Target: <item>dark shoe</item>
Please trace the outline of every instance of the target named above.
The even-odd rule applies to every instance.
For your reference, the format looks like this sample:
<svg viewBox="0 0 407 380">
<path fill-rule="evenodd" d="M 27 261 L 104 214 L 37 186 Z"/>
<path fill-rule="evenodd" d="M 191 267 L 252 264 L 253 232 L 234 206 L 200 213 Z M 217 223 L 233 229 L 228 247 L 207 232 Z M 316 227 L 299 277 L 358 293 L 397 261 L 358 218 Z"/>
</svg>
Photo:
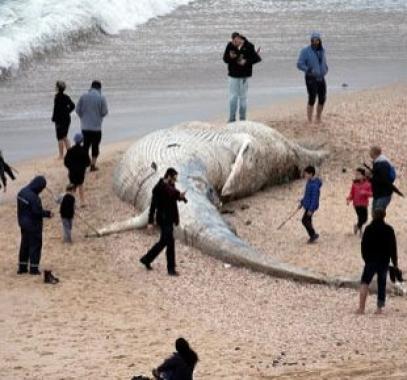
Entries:
<svg viewBox="0 0 407 380">
<path fill-rule="evenodd" d="M 151 264 L 144 261 L 142 257 L 140 260 L 139 260 L 141 264 L 143 264 L 148 271 L 151 271 L 153 268 L 152 269 Z"/>
<path fill-rule="evenodd" d="M 32 275 L 41 275 L 41 271 L 38 270 L 38 268 L 30 268 L 29 274 Z"/>
<path fill-rule="evenodd" d="M 91 165 L 90 171 L 93 172 L 97 171 L 100 169 L 94 165 Z"/>
<path fill-rule="evenodd" d="M 17 273 L 19 275 L 25 274 L 28 273 L 28 269 L 26 265 L 19 265 L 19 267 Z"/>
<path fill-rule="evenodd" d="M 45 272 L 44 270 L 44 283 L 51 284 L 55 284 L 59 283 L 59 279 L 54 276 L 51 271 L 46 270 Z"/>
<path fill-rule="evenodd" d="M 315 234 L 314 236 L 309 239 L 308 244 L 312 244 L 318 240 L 319 238 L 319 234 Z"/>
<path fill-rule="evenodd" d="M 178 277 L 179 275 L 179 273 L 175 270 L 168 270 L 168 275 L 171 276 Z"/>
<path fill-rule="evenodd" d="M 355 224 L 353 228 L 354 235 L 356 235 L 359 230 L 359 228 L 357 224 Z"/>
</svg>

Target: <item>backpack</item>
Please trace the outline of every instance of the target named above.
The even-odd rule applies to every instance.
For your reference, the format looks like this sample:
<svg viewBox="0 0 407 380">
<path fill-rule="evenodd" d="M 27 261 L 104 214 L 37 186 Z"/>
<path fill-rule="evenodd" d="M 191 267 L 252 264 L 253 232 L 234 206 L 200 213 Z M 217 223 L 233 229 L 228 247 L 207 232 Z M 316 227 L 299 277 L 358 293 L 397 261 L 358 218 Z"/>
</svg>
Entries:
<svg viewBox="0 0 407 380">
<path fill-rule="evenodd" d="M 395 182 L 397 175 L 395 167 L 389 162 L 389 172 L 388 174 L 390 182 L 393 183 Z"/>
</svg>

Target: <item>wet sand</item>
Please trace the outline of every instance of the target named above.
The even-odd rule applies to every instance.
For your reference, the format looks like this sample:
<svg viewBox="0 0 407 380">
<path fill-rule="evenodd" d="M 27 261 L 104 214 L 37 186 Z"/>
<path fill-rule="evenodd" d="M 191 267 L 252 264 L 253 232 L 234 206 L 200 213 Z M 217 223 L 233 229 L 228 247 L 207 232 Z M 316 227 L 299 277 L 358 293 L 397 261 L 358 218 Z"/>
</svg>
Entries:
<svg viewBox="0 0 407 380">
<path fill-rule="evenodd" d="M 407 347 L 407 331 L 404 327 L 407 314 L 407 304 L 404 298 L 389 298 L 385 317 L 374 316 L 374 298 L 369 298 L 366 316 L 356 317 L 357 292 L 350 290 L 298 284 L 290 281 L 280 280 L 240 268 L 226 268 L 221 262 L 177 242 L 177 256 L 181 277 L 173 279 L 165 275 L 165 255 L 159 258 L 151 274 L 138 265 L 137 260 L 156 239 L 158 234 L 140 231 L 96 239 L 85 239 L 84 234 L 90 230 L 76 219 L 73 247 L 61 243 L 61 226 L 57 217 L 45 224 L 42 268 L 51 268 L 62 279 L 58 286 L 45 286 L 40 279 L 15 275 L 19 234 L 15 219 L 14 197 L 16 190 L 36 173 L 46 173 L 51 188 L 58 193 L 66 183 L 66 173 L 59 162 L 49 157 L 17 165 L 20 175 L 17 183 L 12 183 L 0 207 L 1 268 L 0 277 L 0 333 L 2 337 L 0 373 L 4 379 L 129 379 L 136 374 L 146 374 L 173 350 L 173 341 L 181 335 L 187 338 L 201 357 L 195 375 L 199 379 L 406 379 L 407 373 L 404 357 Z M 405 132 L 407 86 L 399 86 L 332 98 L 328 104 L 325 123 L 319 127 L 309 127 L 304 121 L 303 105 L 299 103 L 256 111 L 254 119 L 266 122 L 288 136 L 308 145 L 324 145 L 332 154 L 320 172 L 324 181 L 321 209 L 314 221 L 321 234 L 321 242 L 310 247 L 305 244 L 306 236 L 297 218 L 278 233 L 276 228 L 285 214 L 295 206 L 304 186 L 303 181 L 269 189 L 229 205 L 237 211 L 229 218 L 241 236 L 266 253 L 296 264 L 330 274 L 358 274 L 361 269 L 359 240 L 351 234 L 354 212 L 344 204 L 351 182 L 351 169 L 365 157 L 369 145 L 379 141 L 398 167 L 400 188 L 407 188 L 402 166 L 406 159 Z M 104 147 L 99 172 L 88 175 L 86 183 L 89 207 L 81 211 L 86 220 L 97 226 L 127 217 L 134 212 L 116 198 L 111 190 L 112 169 L 129 142 Z M 396 228 L 400 249 L 400 267 L 406 269 L 405 247 L 407 236 L 404 217 L 405 201 L 396 197 L 389 210 L 389 220 Z M 49 194 L 44 192 L 43 205 L 57 209 Z M 243 210 L 239 207 L 244 203 L 250 207 Z"/>
</svg>

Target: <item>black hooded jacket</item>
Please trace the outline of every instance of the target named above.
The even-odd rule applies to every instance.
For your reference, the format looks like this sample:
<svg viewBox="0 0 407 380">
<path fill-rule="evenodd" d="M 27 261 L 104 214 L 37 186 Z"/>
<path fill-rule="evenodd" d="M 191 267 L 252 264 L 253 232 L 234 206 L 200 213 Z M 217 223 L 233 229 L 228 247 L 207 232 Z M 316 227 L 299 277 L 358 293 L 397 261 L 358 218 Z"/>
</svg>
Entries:
<svg viewBox="0 0 407 380">
<path fill-rule="evenodd" d="M 58 126 L 69 126 L 71 122 L 71 118 L 70 116 L 71 112 L 75 109 L 75 105 L 69 96 L 63 93 L 58 92 L 55 96 L 54 103 L 54 108 L 52 117 L 52 121 Z"/>
<path fill-rule="evenodd" d="M 197 360 L 197 359 L 193 360 L 183 357 L 180 353 L 176 352 L 161 365 L 156 369 L 160 373 L 165 373 L 170 375 L 170 380 L 193 380 L 193 373 Z"/>
<path fill-rule="evenodd" d="M 19 226 L 25 230 L 33 232 L 41 232 L 43 227 L 43 218 L 50 217 L 51 215 L 50 211 L 43 209 L 41 199 L 38 195 L 46 188 L 46 179 L 42 176 L 37 176 L 25 187 L 21 189 L 17 196 L 17 213 Z"/>
<path fill-rule="evenodd" d="M 240 50 L 234 46 L 232 42 L 229 42 L 226 47 L 223 58 L 224 62 L 228 64 L 228 76 L 235 78 L 247 78 L 252 76 L 252 69 L 253 65 L 261 61 L 261 57 L 259 55 L 256 51 L 254 45 L 244 38 L 244 43 Z M 236 58 L 231 58 L 230 53 L 231 51 L 235 52 L 237 56 Z M 240 65 L 239 61 L 243 59 L 247 60 L 244 65 Z"/>
</svg>

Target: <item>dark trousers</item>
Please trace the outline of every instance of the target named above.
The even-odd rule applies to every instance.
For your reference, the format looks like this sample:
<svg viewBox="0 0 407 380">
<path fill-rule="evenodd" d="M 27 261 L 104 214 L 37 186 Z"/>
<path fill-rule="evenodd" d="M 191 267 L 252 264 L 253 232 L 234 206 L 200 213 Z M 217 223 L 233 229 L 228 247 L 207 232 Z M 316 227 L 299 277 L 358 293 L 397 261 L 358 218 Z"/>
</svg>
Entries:
<svg viewBox="0 0 407 380">
<path fill-rule="evenodd" d="M 308 99 L 308 104 L 313 107 L 316 101 L 316 97 L 318 96 L 318 104 L 323 106 L 326 100 L 326 94 L 327 90 L 326 87 L 326 83 L 324 79 L 320 80 L 320 81 L 315 78 L 311 76 L 306 76 L 305 81 L 306 81 L 306 85 L 309 98 Z"/>
<path fill-rule="evenodd" d="M 84 148 L 88 153 L 91 146 L 92 150 L 91 157 L 95 158 L 99 156 L 99 147 L 101 140 L 102 136 L 102 132 L 100 131 L 93 131 L 83 130 L 82 132 L 84 140 Z"/>
<path fill-rule="evenodd" d="M 302 219 L 302 223 L 307 231 L 308 234 L 310 238 L 314 237 L 316 234 L 316 233 L 313 227 L 312 220 L 312 216 L 308 215 L 308 211 L 305 211 L 305 212 Z"/>
<path fill-rule="evenodd" d="M 361 230 L 364 224 L 367 222 L 368 218 L 368 211 L 367 207 L 363 206 L 355 206 L 355 210 L 358 218 L 357 227 Z"/>
<path fill-rule="evenodd" d="M 42 243 L 42 231 L 30 231 L 21 229 L 21 240 L 19 256 L 19 263 L 20 267 L 25 268 L 30 264 L 30 268 L 38 268 L 40 261 L 41 257 Z"/>
<path fill-rule="evenodd" d="M 151 264 L 166 246 L 167 268 L 169 272 L 175 270 L 175 243 L 173 233 L 173 224 L 165 224 L 160 227 L 161 231 L 160 240 L 148 251 L 146 255 L 142 257 L 142 261 L 147 264 Z"/>
<path fill-rule="evenodd" d="M 377 284 L 378 290 L 377 305 L 380 309 L 385 306 L 386 296 L 386 283 L 387 279 L 388 265 L 386 265 L 375 263 L 366 263 L 362 274 L 361 283 L 368 285 L 370 284 L 375 274 L 377 274 Z"/>
</svg>

